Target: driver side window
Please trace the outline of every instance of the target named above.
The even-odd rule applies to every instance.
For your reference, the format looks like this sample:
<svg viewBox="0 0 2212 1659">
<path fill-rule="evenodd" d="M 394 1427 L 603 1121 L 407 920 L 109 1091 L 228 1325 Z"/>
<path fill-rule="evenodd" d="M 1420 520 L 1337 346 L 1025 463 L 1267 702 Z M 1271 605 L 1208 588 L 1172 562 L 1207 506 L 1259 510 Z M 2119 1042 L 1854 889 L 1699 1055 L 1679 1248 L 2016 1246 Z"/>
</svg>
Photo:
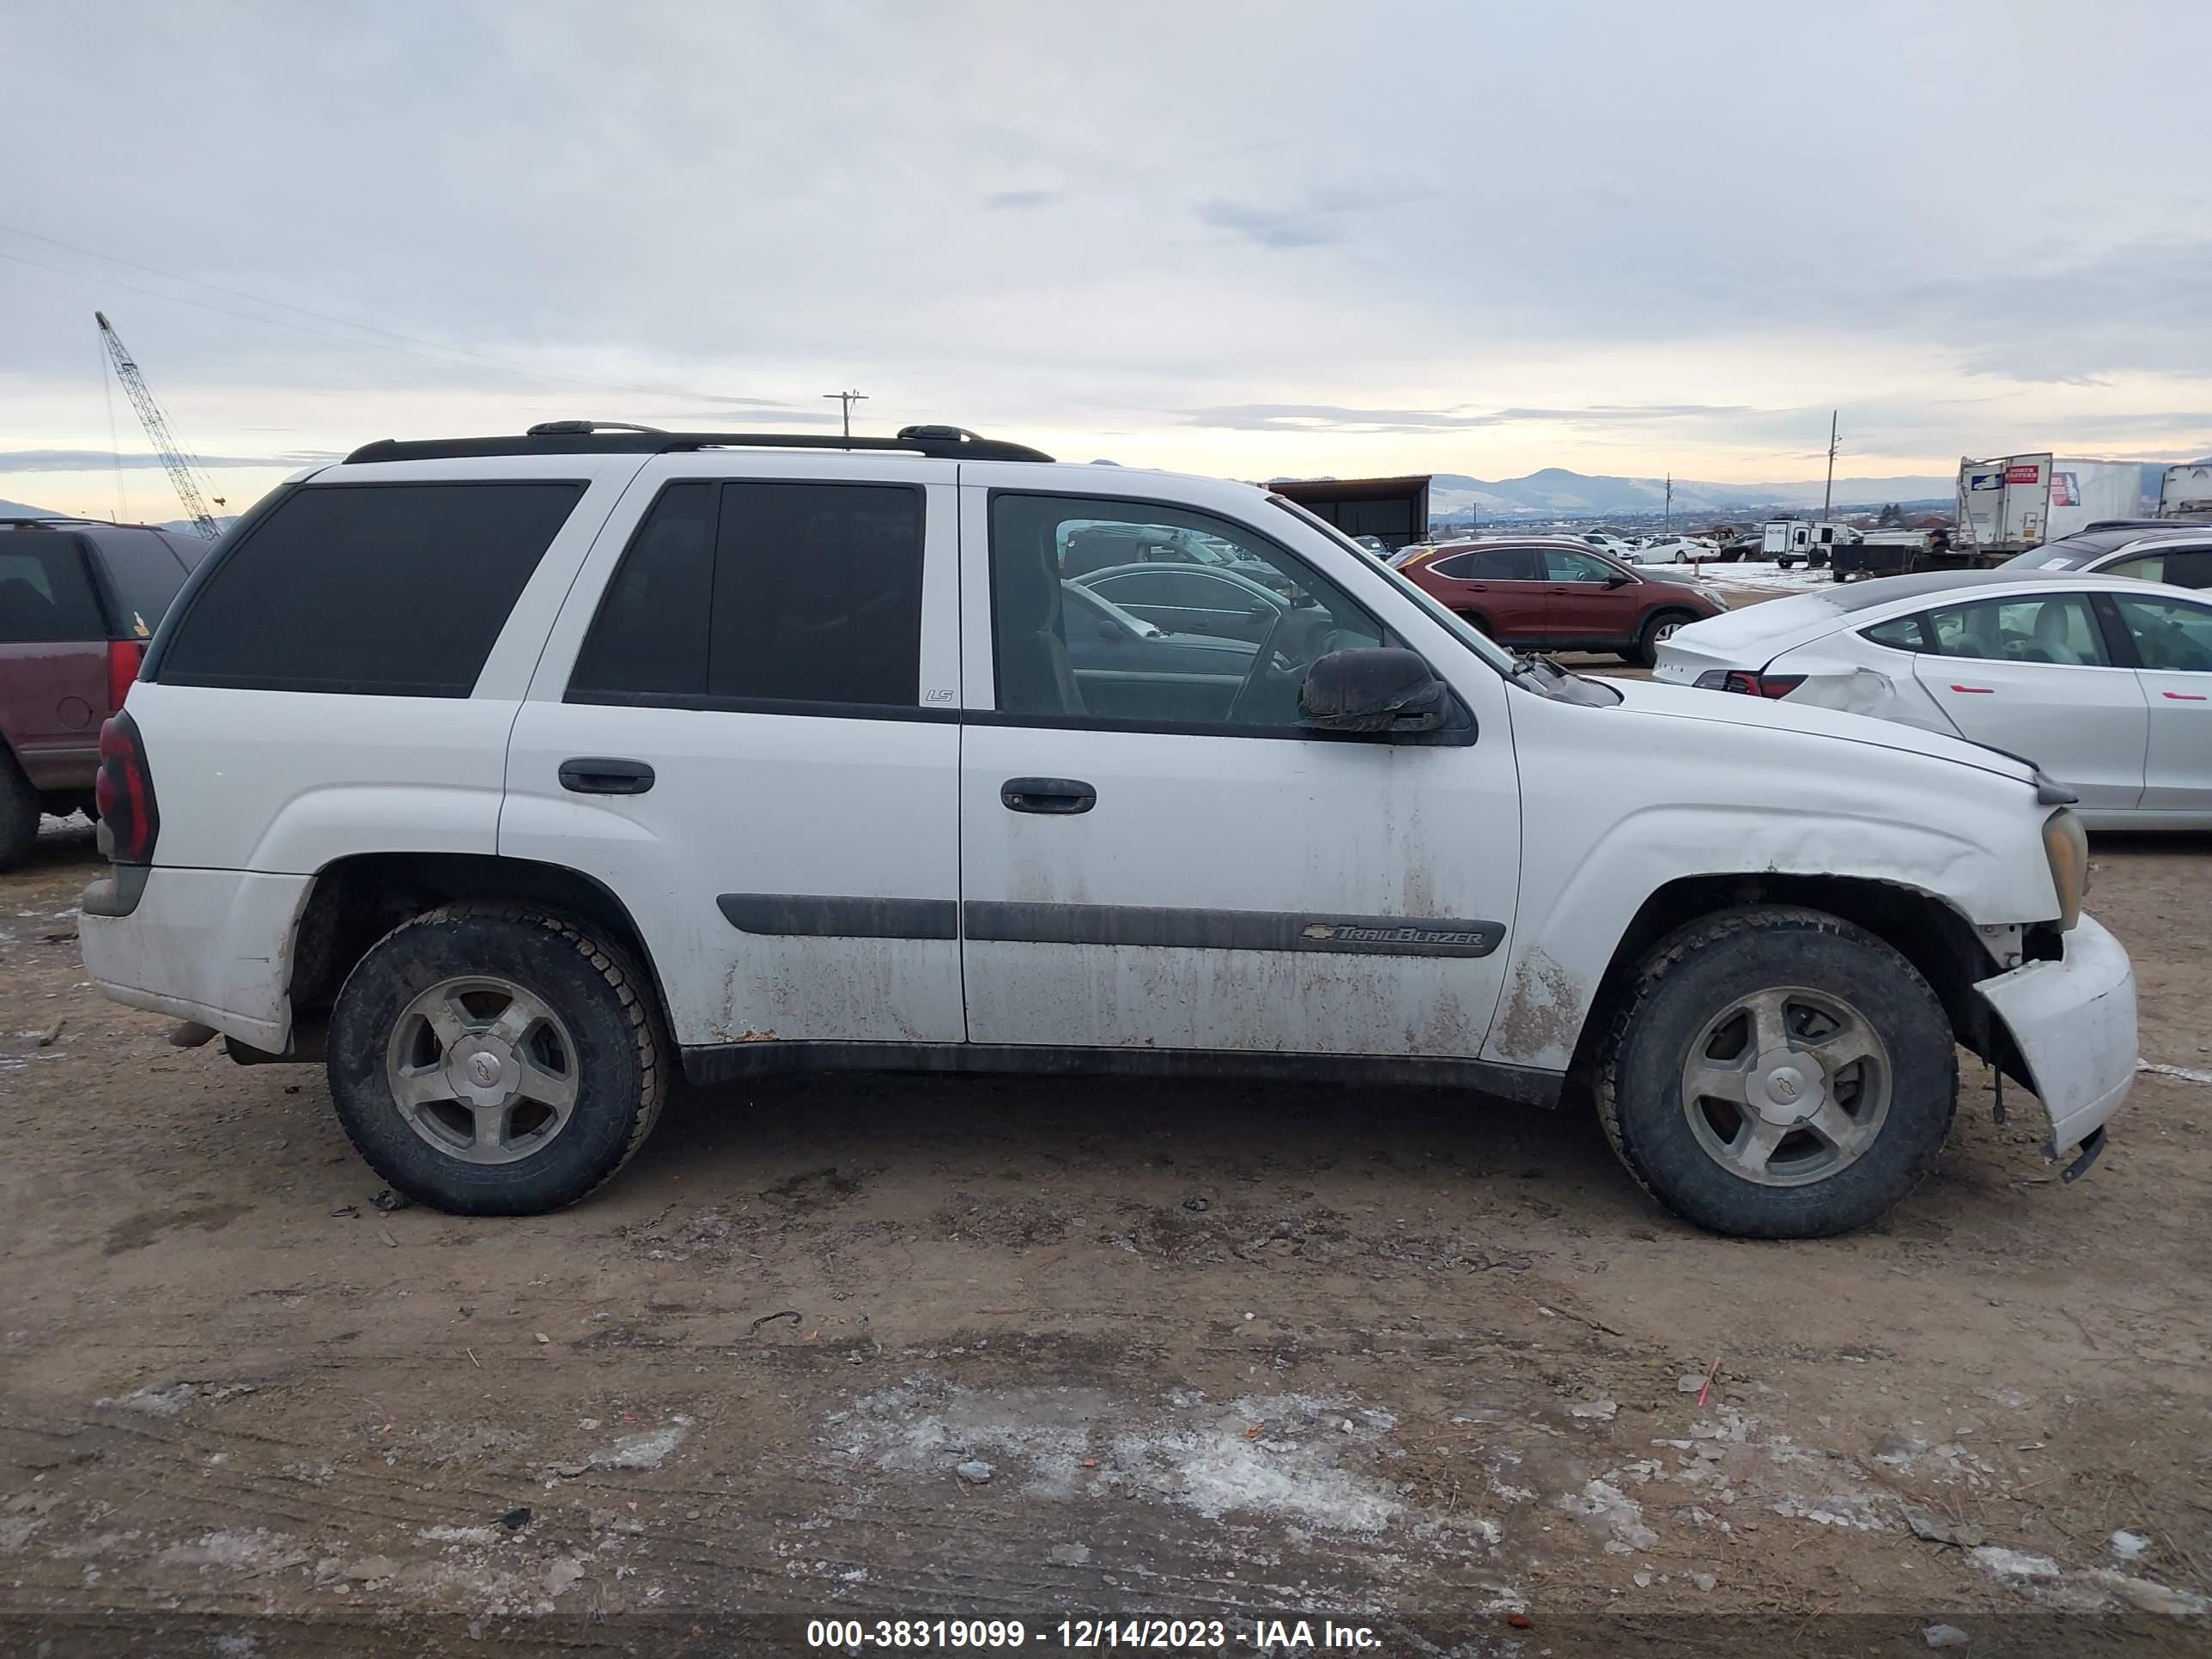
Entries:
<svg viewBox="0 0 2212 1659">
<path fill-rule="evenodd" d="M 1333 584 L 1261 534 L 1205 514 L 1139 502 L 1002 493 L 992 497 L 990 553 L 996 705 L 1000 714 L 1058 724 L 1134 729 L 1207 727 L 1254 735 L 1298 735 L 1298 693 L 1311 662 L 1332 652 L 1384 644 L 1382 627 Z"/>
</svg>

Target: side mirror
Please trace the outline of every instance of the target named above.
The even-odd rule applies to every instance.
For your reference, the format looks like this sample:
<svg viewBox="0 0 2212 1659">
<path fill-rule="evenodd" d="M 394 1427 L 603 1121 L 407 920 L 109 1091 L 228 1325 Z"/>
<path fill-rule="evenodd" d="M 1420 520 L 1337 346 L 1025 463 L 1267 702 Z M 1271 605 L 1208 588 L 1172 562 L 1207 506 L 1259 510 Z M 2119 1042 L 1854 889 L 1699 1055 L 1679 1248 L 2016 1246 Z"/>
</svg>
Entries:
<svg viewBox="0 0 2212 1659">
<path fill-rule="evenodd" d="M 1630 584 L 1634 579 L 1626 573 L 1615 572 L 1607 576 L 1603 585 L 1609 589 L 1615 589 Z"/>
<path fill-rule="evenodd" d="M 1121 629 L 1110 620 L 1103 620 L 1098 623 L 1097 633 L 1100 639 L 1110 643 L 1120 641 L 1124 636 Z"/>
<path fill-rule="evenodd" d="M 1401 647 L 1347 649 L 1322 656 L 1310 665 L 1300 694 L 1301 724 L 1320 730 L 1395 736 L 1420 734 L 1439 730 L 1447 721 L 1452 705 L 1451 693 L 1416 653 Z"/>
</svg>

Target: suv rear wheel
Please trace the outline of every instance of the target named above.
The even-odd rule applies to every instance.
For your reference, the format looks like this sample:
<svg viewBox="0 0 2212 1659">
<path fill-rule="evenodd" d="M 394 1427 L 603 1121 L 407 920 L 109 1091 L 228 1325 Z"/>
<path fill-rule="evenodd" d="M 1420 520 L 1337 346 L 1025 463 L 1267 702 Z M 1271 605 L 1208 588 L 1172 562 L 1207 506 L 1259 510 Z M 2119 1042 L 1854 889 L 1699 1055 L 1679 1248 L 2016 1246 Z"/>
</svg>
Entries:
<svg viewBox="0 0 2212 1659">
<path fill-rule="evenodd" d="M 575 1202 L 613 1175 L 645 1141 L 666 1094 L 666 1050 L 642 975 L 621 949 L 564 918 L 521 906 L 473 905 L 439 908 L 400 926 L 372 947 L 348 976 L 333 1010 L 327 1054 L 330 1085 L 341 1122 L 359 1152 L 392 1188 L 445 1212 L 465 1214 L 538 1214 Z"/>
<path fill-rule="evenodd" d="M 1954 1037 L 1939 1000 L 1912 965 L 1885 942 L 1840 919 L 1806 908 L 1762 907 L 1718 913 L 1680 929 L 1647 956 L 1614 1018 L 1597 1094 L 1601 1116 L 1616 1152 L 1638 1183 L 1680 1216 L 1718 1232 L 1754 1238 L 1825 1237 L 1871 1224 L 1907 1196 L 1932 1168 L 1948 1135 L 1957 1096 Z"/>
</svg>

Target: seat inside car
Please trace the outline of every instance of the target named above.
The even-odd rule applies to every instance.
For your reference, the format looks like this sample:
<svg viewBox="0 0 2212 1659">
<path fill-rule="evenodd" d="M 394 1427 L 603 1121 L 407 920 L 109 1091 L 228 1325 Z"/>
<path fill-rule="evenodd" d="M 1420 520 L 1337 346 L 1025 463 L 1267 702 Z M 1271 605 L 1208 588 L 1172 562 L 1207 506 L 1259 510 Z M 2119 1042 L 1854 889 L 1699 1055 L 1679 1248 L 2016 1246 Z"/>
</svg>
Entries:
<svg viewBox="0 0 2212 1659">
<path fill-rule="evenodd" d="M 1080 714 L 1086 710 L 1067 654 L 1060 574 L 1054 543 L 1049 526 L 1033 526 L 1026 535 L 1007 538 L 994 550 L 996 623 L 999 690 L 1001 707 L 1011 713 Z"/>
</svg>

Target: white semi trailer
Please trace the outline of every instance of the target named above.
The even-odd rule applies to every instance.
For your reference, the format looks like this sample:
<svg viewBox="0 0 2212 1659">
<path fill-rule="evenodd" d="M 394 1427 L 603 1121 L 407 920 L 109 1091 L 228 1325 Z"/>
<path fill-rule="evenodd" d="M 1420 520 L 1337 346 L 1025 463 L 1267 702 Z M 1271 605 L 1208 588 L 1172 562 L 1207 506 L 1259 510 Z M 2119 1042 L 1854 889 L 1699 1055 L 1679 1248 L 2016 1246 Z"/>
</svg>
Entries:
<svg viewBox="0 0 2212 1659">
<path fill-rule="evenodd" d="M 2170 465 L 2163 475 L 2157 517 L 2189 521 L 2212 521 L 2212 462 Z"/>
<path fill-rule="evenodd" d="M 1956 545 L 1986 564 L 1997 562 L 2027 549 L 2074 532 L 2097 520 L 2147 517 L 2139 463 L 2060 459 L 2045 453 L 1980 459 L 1962 459 L 1958 477 Z"/>
</svg>

